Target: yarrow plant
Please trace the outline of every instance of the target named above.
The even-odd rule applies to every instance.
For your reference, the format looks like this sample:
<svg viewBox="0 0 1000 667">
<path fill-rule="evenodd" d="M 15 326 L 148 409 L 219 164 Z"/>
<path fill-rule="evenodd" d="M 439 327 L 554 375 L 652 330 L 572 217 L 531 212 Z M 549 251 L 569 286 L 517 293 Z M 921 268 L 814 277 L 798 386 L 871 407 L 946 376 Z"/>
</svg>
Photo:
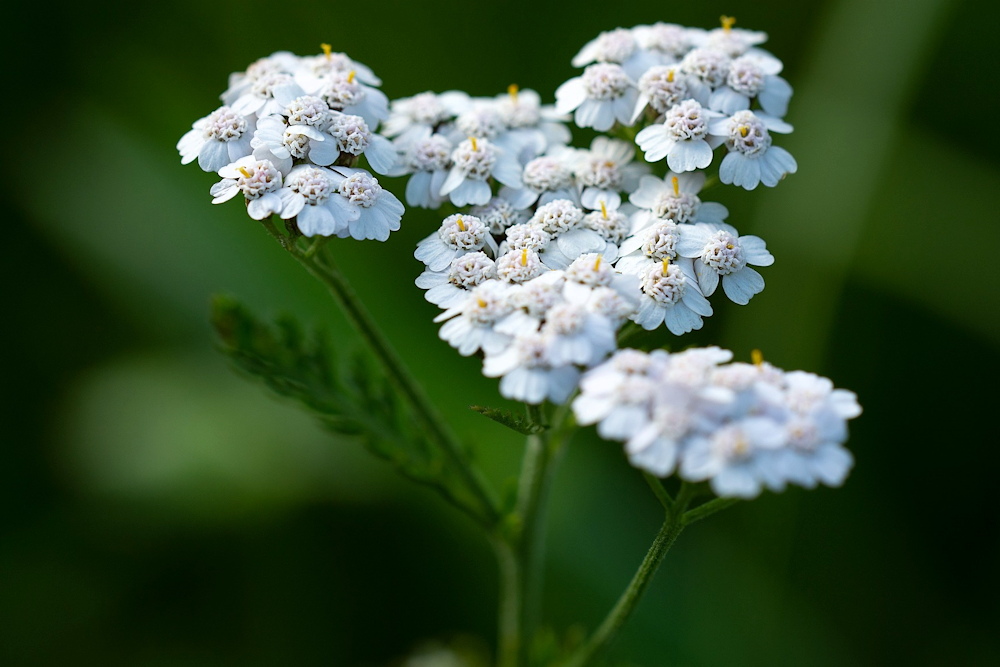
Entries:
<svg viewBox="0 0 1000 667">
<path fill-rule="evenodd" d="M 704 198 L 710 186 L 775 187 L 798 166 L 772 136 L 793 131 L 784 119 L 792 93 L 777 58 L 761 48 L 765 34 L 737 28 L 724 16 L 721 29 L 703 30 L 662 23 L 604 32 L 583 46 L 571 63 L 584 71 L 557 88 L 554 105 L 543 104 L 541 94 L 512 85 L 496 97 L 476 98 L 458 91 L 428 92 L 389 101 L 371 69 L 326 45 L 314 57 L 278 52 L 231 76 L 220 107 L 195 123 L 176 145 L 183 161 L 220 177 L 210 189 L 214 204 L 242 197 L 248 213 L 331 292 L 367 343 L 378 372 L 358 360 L 343 362 L 320 343 L 307 343 L 287 321 L 275 333 L 230 300 L 218 299 L 214 320 L 225 350 L 241 367 L 311 408 L 335 432 L 354 434 L 408 477 L 432 487 L 485 528 L 497 551 L 502 579 L 495 664 L 506 667 L 542 664 L 537 608 L 545 506 L 556 463 L 577 427 L 594 425 L 601 438 L 622 443 L 626 459 L 642 472 L 666 514 L 663 526 L 632 581 L 601 625 L 584 640 L 566 645 L 554 661 L 567 667 L 593 663 L 630 615 L 667 550 L 684 527 L 736 502 L 789 486 L 842 485 L 852 465 L 845 423 L 862 412 L 855 395 L 808 371 L 780 371 L 755 352 L 750 363 L 735 361 L 727 349 L 688 347 L 681 337 L 702 327 L 721 297 L 746 306 L 766 285 L 759 269 L 775 262 L 762 238 L 739 233 L 724 205 Z M 439 310 L 440 338 L 463 356 L 478 356 L 486 377 L 497 378 L 500 396 L 526 404 L 524 418 L 494 407 L 474 409 L 528 437 L 517 497 L 503 504 L 363 307 L 333 260 L 329 237 L 387 241 L 404 216 L 404 204 L 375 175 L 407 178 L 402 198 L 409 207 L 442 210 L 441 224 L 416 245 L 416 285 Z M 640 332 L 660 332 L 661 349 L 629 348 L 625 342 Z M 601 132 L 587 147 L 573 147 L 569 123 Z"/>
</svg>

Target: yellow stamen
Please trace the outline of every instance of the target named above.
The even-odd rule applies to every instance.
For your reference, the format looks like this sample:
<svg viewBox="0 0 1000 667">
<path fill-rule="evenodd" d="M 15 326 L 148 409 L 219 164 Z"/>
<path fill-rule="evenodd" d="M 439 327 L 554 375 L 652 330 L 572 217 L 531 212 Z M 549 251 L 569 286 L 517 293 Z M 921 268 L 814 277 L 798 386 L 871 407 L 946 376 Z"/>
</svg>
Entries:
<svg viewBox="0 0 1000 667">
<path fill-rule="evenodd" d="M 332 60 L 332 46 L 326 43 L 322 43 L 320 46 L 324 53 L 327 60 Z"/>
<path fill-rule="evenodd" d="M 607 220 L 608 219 L 608 215 L 606 205 L 604 200 L 601 200 L 600 203 L 603 219 Z"/>
<path fill-rule="evenodd" d="M 347 80 L 348 83 L 353 83 L 356 75 L 356 71 L 355 70 L 351 70 L 348 75 Z"/>
<path fill-rule="evenodd" d="M 748 126 L 743 125 L 739 127 L 740 136 L 744 138 L 748 136 L 749 130 Z"/>
<path fill-rule="evenodd" d="M 668 274 L 670 261 L 669 257 L 664 257 L 662 260 L 662 273 L 665 277 Z"/>
<path fill-rule="evenodd" d="M 237 170 L 246 178 L 251 178 L 254 174 L 245 167 L 246 166 L 242 166 Z"/>
<path fill-rule="evenodd" d="M 733 26 L 736 22 L 736 18 L 724 15 L 720 16 L 720 20 L 722 27 L 725 32 L 729 32 Z"/>
<path fill-rule="evenodd" d="M 477 298 L 477 303 L 480 308 L 486 308 L 488 304 L 485 300 L 480 297 L 481 298 Z"/>
<path fill-rule="evenodd" d="M 752 363 L 756 366 L 760 367 L 763 363 L 764 359 L 761 350 L 757 349 L 751 350 L 751 357 Z"/>
<path fill-rule="evenodd" d="M 507 91 L 513 102 L 515 103 L 517 102 L 519 89 L 518 85 L 512 83 L 507 87 Z"/>
<path fill-rule="evenodd" d="M 473 151 L 478 151 L 478 147 L 476 138 L 470 136 L 469 139 Z"/>
<path fill-rule="evenodd" d="M 672 184 L 675 198 L 680 196 L 679 187 L 679 181 L 678 177 L 674 176 L 671 180 L 672 180 Z"/>
<path fill-rule="evenodd" d="M 598 255 L 595 262 L 594 267 L 595 271 L 599 270 L 602 259 L 602 255 Z"/>
<path fill-rule="evenodd" d="M 667 79 L 668 82 L 673 83 L 674 81 L 675 74 L 675 70 L 671 68 L 668 72 Z"/>
<path fill-rule="evenodd" d="M 456 223 L 460 231 L 465 232 L 466 228 L 461 217 L 457 218 Z"/>
<path fill-rule="evenodd" d="M 527 265 L 528 249 L 523 247 L 522 252 L 521 259 L 521 263 L 522 267 Z"/>
<path fill-rule="evenodd" d="M 730 250 L 734 249 L 734 245 L 730 243 L 727 243 L 726 247 Z"/>
</svg>

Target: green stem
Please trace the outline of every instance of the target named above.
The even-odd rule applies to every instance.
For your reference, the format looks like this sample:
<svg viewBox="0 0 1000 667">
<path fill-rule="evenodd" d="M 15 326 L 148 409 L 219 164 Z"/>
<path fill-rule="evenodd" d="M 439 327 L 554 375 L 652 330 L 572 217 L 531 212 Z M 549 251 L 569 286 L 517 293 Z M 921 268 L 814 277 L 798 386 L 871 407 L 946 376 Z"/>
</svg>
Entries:
<svg viewBox="0 0 1000 667">
<path fill-rule="evenodd" d="M 513 521 L 515 528 L 501 548 L 511 550 L 515 562 L 506 564 L 507 553 L 502 550 L 497 552 L 501 570 L 500 633 L 498 665 L 502 667 L 522 667 L 528 664 L 531 645 L 539 622 L 545 547 L 545 522 L 552 483 L 560 454 L 563 450 L 566 432 L 563 426 L 569 414 L 567 406 L 560 406 L 549 425 L 541 406 L 527 405 L 527 414 L 530 422 L 547 428 L 527 437 Z"/>
<path fill-rule="evenodd" d="M 627 622 L 652 580 L 662 560 L 686 525 L 683 518 L 686 507 L 696 493 L 692 485 L 683 482 L 675 500 L 669 502 L 669 496 L 656 479 L 652 479 L 661 489 L 668 500 L 665 520 L 643 560 L 628 586 L 615 605 L 595 632 L 561 667 L 583 667 L 589 664 L 610 645 L 623 625 Z"/>
<path fill-rule="evenodd" d="M 397 354 L 328 253 L 303 252 L 279 232 L 269 219 L 264 221 L 264 228 L 306 269 L 326 286 L 337 301 L 349 320 L 380 363 L 386 375 L 410 406 L 426 432 L 440 447 L 478 506 L 468 511 L 488 527 L 497 525 L 500 515 L 498 504 L 485 480 L 464 454 L 462 446 L 417 382 L 412 377 Z"/>
<path fill-rule="evenodd" d="M 521 628 L 523 617 L 523 573 L 520 560 L 515 547 L 506 539 L 495 537 L 493 542 L 498 561 L 500 585 L 499 590 L 497 667 L 519 667 L 524 652 Z"/>
<path fill-rule="evenodd" d="M 645 480 L 665 510 L 669 512 L 673 509 L 674 501 L 663 485 L 659 478 L 645 471 L 642 473 Z"/>
<path fill-rule="evenodd" d="M 687 526 L 708 517 L 715 513 L 738 503 L 742 499 L 736 498 L 725 497 L 723 498 L 716 498 L 688 511 L 684 514 L 682 519 L 685 526 Z"/>
</svg>

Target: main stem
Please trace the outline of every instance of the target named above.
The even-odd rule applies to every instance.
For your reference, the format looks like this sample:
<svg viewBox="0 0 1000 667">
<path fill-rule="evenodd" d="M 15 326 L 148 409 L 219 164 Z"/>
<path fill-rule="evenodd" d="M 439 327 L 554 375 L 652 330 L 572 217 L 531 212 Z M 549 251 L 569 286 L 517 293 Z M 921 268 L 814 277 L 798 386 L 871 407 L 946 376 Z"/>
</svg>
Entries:
<svg viewBox="0 0 1000 667">
<path fill-rule="evenodd" d="M 501 578 L 500 593 L 498 667 L 522 667 L 529 664 L 531 644 L 538 625 L 543 576 L 546 511 L 558 456 L 562 448 L 563 438 L 562 423 L 568 415 L 564 405 L 557 411 L 551 425 L 547 424 L 544 413 L 539 406 L 527 405 L 528 416 L 532 423 L 548 427 L 539 433 L 528 436 L 523 459 L 513 523 L 513 529 L 507 539 L 498 542 L 498 556 Z"/>
<path fill-rule="evenodd" d="M 312 247 L 308 252 L 300 252 L 293 241 L 281 235 L 270 221 L 265 221 L 265 227 L 308 271 L 328 288 L 340 305 L 350 321 L 381 365 L 388 378 L 407 401 L 425 430 L 440 447 L 478 505 L 474 514 L 489 527 L 495 526 L 499 518 L 498 505 L 484 479 L 462 452 L 462 447 L 432 403 L 414 379 L 330 256 L 320 248 L 317 254 Z"/>
</svg>

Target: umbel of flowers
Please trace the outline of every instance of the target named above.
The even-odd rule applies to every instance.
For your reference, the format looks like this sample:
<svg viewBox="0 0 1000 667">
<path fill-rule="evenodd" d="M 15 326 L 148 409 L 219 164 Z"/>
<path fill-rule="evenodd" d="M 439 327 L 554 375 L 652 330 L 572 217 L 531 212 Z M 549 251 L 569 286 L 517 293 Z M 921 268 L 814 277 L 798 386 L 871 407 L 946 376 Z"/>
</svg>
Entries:
<svg viewBox="0 0 1000 667">
<path fill-rule="evenodd" d="M 394 394 L 377 389 L 366 372 L 338 386 L 325 352 L 306 357 L 291 339 L 273 360 L 274 345 L 233 351 L 234 360 L 313 409 L 324 408 L 328 426 L 355 435 L 369 427 L 370 447 L 410 478 L 430 485 L 488 530 L 497 551 L 501 574 L 498 652 L 499 667 L 541 664 L 530 655 L 542 539 L 540 526 L 553 467 L 575 424 L 595 425 L 599 436 L 622 443 L 629 462 L 644 472 L 666 515 L 663 526 L 628 588 L 593 634 L 558 663 L 563 667 L 584 667 L 606 646 L 630 614 L 667 549 L 684 527 L 761 490 L 842 484 L 853 464 L 845 424 L 862 412 L 855 395 L 810 372 L 777 370 L 756 353 L 751 363 L 732 362 L 732 353 L 713 346 L 672 353 L 621 348 L 624 326 L 682 338 L 672 348 L 684 349 L 683 335 L 701 328 L 721 298 L 745 306 L 765 287 L 761 269 L 775 262 L 761 237 L 741 234 L 726 208 L 706 194 L 717 183 L 746 189 L 773 187 L 798 168 L 794 159 L 773 137 L 793 131 L 785 119 L 792 93 L 776 57 L 761 48 L 765 34 L 734 27 L 734 19 L 722 17 L 722 27 L 707 31 L 662 23 L 604 32 L 586 44 L 571 62 L 583 71 L 557 88 L 552 106 L 536 92 L 513 86 L 493 97 L 477 98 L 460 91 L 426 92 L 389 102 L 371 69 L 326 45 L 313 57 L 277 52 L 232 75 L 220 107 L 195 123 L 176 145 L 182 159 L 220 177 L 210 190 L 214 204 L 241 198 L 248 214 L 329 289 L 372 352 Z M 405 206 L 374 174 L 407 178 L 403 199 L 411 208 L 442 209 L 440 225 L 419 242 L 413 256 L 424 265 L 415 283 L 439 309 L 440 337 L 464 356 L 479 356 L 485 376 L 499 379 L 499 394 L 527 404 L 527 421 L 488 407 L 483 413 L 529 437 L 514 508 L 505 507 L 403 364 L 337 268 L 324 242 L 330 237 L 385 241 L 399 228 Z M 569 123 L 601 133 L 585 147 L 573 147 Z M 675 496 L 658 479 L 677 476 Z"/>
</svg>

